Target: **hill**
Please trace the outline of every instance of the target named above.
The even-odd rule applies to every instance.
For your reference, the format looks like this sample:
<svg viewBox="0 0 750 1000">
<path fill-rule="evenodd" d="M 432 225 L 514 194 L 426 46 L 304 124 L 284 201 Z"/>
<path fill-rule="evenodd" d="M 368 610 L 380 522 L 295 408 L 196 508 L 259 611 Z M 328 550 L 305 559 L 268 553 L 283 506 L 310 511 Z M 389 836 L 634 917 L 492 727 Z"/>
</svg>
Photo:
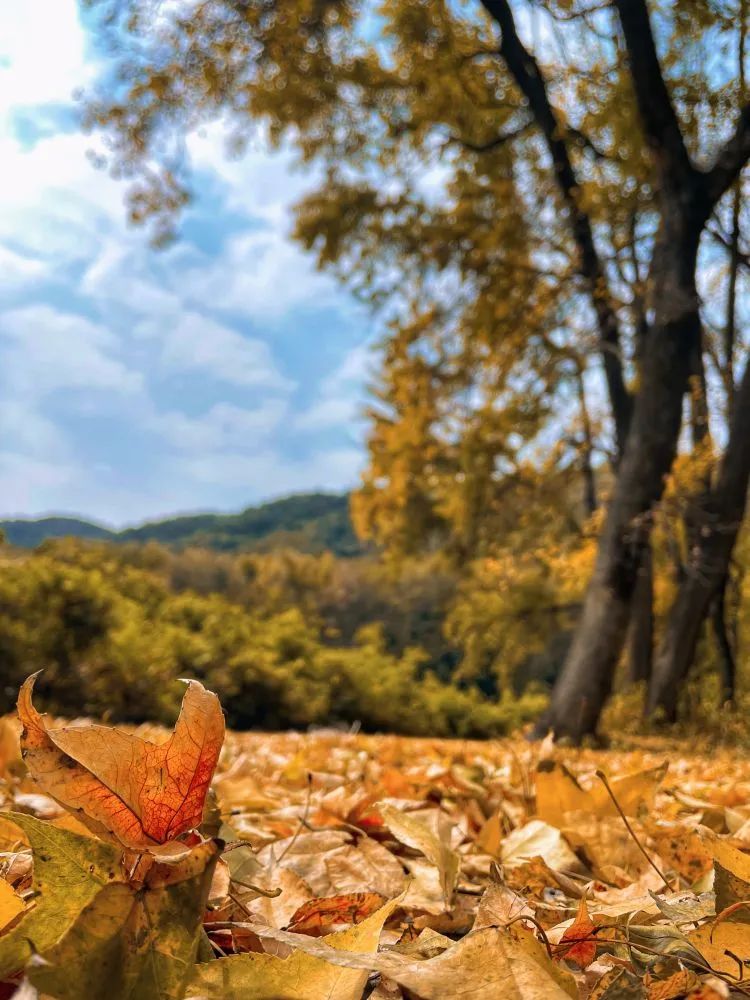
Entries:
<svg viewBox="0 0 750 1000">
<path fill-rule="evenodd" d="M 0 521 L 0 526 L 9 542 L 20 547 L 32 548 L 48 538 L 71 536 L 90 539 L 130 542 L 154 541 L 174 547 L 201 546 L 221 551 L 266 551 L 285 547 L 307 552 L 319 552 L 328 549 L 340 556 L 355 556 L 364 550 L 354 534 L 349 517 L 349 497 L 345 494 L 310 493 L 295 495 L 248 508 L 237 514 L 199 514 L 180 516 L 152 522 L 117 532 L 78 518 L 52 517 L 35 520 L 14 520 Z"/>
<path fill-rule="evenodd" d="M 0 521 L 0 527 L 8 542 L 21 548 L 34 548 L 47 539 L 70 536 L 94 540 L 104 540 L 116 537 L 116 533 L 100 525 L 77 518 L 52 516 L 34 520 L 19 519 Z"/>
</svg>

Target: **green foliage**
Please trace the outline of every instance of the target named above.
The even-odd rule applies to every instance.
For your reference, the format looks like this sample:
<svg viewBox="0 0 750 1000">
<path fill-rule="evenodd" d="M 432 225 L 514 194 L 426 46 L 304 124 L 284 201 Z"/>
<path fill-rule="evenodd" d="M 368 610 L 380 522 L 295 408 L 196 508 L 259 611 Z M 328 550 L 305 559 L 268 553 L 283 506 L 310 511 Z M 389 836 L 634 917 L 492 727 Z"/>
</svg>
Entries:
<svg viewBox="0 0 750 1000">
<path fill-rule="evenodd" d="M 428 653 L 413 641 L 439 629 L 441 618 L 433 600 L 442 590 L 433 565 L 420 568 L 397 586 L 386 568 L 375 564 L 359 566 L 360 604 L 352 608 L 346 587 L 339 629 L 335 625 L 334 595 L 358 564 L 296 553 L 238 556 L 229 588 L 245 581 L 232 601 L 224 594 L 172 588 L 169 581 L 184 555 L 152 546 L 116 546 L 67 540 L 47 543 L 33 554 L 7 559 L 0 575 L 0 662 L 5 680 L 2 709 L 11 709 L 19 683 L 33 670 L 44 670 L 38 688 L 51 710 L 69 715 L 89 714 L 122 721 L 169 720 L 176 712 L 180 677 L 196 677 L 220 695 L 231 727 L 270 729 L 356 723 L 369 730 L 468 737 L 498 735 L 532 717 L 541 702 L 538 697 L 492 704 L 474 687 L 463 689 L 438 679 Z M 205 582 L 212 560 L 226 570 L 229 557 L 205 551 L 201 562 L 195 549 L 180 572 L 183 586 L 192 575 Z M 390 607 L 400 607 L 400 618 L 382 614 L 391 578 Z M 387 625 L 366 625 L 383 616 Z"/>
</svg>

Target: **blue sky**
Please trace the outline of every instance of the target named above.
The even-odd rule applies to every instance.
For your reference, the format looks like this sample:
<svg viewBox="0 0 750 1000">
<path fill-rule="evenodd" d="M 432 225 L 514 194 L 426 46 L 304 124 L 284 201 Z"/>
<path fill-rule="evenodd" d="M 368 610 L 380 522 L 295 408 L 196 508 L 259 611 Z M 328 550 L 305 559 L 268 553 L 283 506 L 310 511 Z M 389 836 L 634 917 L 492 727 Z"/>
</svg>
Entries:
<svg viewBox="0 0 750 1000">
<path fill-rule="evenodd" d="M 223 132 L 216 126 L 189 140 L 197 198 L 184 223 L 181 240 L 167 251 L 151 251 L 145 233 L 126 226 L 122 186 L 91 166 L 86 154 L 97 141 L 78 132 L 73 92 L 98 72 L 73 0 L 27 0 L 0 5 L 0 258 L 0 515 L 37 515 L 50 512 L 78 513 L 118 526 L 180 511 L 207 509 L 231 510 L 292 491 L 346 488 L 354 483 L 363 460 L 361 412 L 371 360 L 371 317 L 289 240 L 292 204 L 315 180 L 296 169 L 287 152 L 270 154 L 259 140 L 240 161 L 225 158 Z"/>
</svg>

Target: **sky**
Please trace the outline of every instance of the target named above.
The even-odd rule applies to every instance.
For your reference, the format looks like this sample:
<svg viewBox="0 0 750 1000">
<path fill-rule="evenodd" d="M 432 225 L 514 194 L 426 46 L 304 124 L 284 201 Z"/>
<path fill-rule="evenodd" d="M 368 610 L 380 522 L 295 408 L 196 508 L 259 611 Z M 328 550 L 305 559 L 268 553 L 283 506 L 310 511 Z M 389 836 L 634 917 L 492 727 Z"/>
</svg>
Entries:
<svg viewBox="0 0 750 1000">
<path fill-rule="evenodd" d="M 368 313 L 291 241 L 292 205 L 315 181 L 296 168 L 290 152 L 270 153 L 259 140 L 241 160 L 227 159 L 221 128 L 213 127 L 189 139 L 196 199 L 183 222 L 180 240 L 164 252 L 150 249 L 146 232 L 127 226 L 123 186 L 92 166 L 87 153 L 96 149 L 96 138 L 80 133 L 74 92 L 97 76 L 96 55 L 78 16 L 76 0 L 25 0 L 0 6 L 0 516 L 38 516 L 49 513 L 78 514 L 116 527 L 182 511 L 233 510 L 273 497 L 312 489 L 341 490 L 355 484 L 364 459 L 362 410 L 372 362 L 373 323 Z"/>
</svg>

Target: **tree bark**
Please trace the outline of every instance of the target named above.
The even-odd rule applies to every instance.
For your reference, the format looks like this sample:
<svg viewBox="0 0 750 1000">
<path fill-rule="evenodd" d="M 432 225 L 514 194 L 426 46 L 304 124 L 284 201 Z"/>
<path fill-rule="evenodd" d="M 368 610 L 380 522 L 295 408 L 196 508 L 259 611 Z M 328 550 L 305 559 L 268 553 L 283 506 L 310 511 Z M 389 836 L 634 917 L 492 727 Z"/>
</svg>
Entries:
<svg viewBox="0 0 750 1000">
<path fill-rule="evenodd" d="M 637 572 L 637 580 L 633 595 L 627 641 L 628 672 L 627 670 L 628 683 L 633 684 L 650 680 L 653 663 L 654 622 L 653 605 L 653 558 L 650 544 L 644 544 L 642 560 Z"/>
<path fill-rule="evenodd" d="M 720 658 L 719 671 L 721 686 L 721 705 L 734 705 L 736 690 L 736 662 L 726 623 L 725 610 L 725 601 L 726 593 L 729 582 L 729 576 L 725 576 L 713 601 L 711 615 L 712 624 Z"/>
<path fill-rule="evenodd" d="M 746 365 L 742 381 L 737 392 L 728 442 L 722 460 L 716 484 L 708 496 L 698 543 L 688 565 L 686 577 L 671 613 L 655 662 L 652 683 L 648 698 L 647 711 L 651 716 L 660 711 L 669 722 L 676 718 L 679 689 L 693 661 L 701 628 L 711 606 L 727 578 L 731 556 L 746 508 L 750 469 L 750 360 Z"/>
<path fill-rule="evenodd" d="M 695 282 L 695 263 L 701 233 L 715 203 L 733 182 L 750 154 L 750 106 L 742 110 L 734 132 L 719 152 L 710 171 L 698 171 L 691 163 L 660 67 L 645 0 L 614 0 L 625 40 L 634 92 L 646 141 L 651 151 L 659 184 L 660 229 L 649 269 L 649 287 L 653 316 L 644 353 L 640 389 L 634 405 L 630 429 L 599 546 L 596 565 L 574 641 L 553 694 L 550 709 L 541 725 L 577 741 L 596 730 L 602 709 L 612 687 L 614 671 L 622 651 L 639 562 L 646 544 L 651 507 L 660 497 L 676 451 L 681 426 L 683 399 L 701 338 L 701 326 Z"/>
</svg>

